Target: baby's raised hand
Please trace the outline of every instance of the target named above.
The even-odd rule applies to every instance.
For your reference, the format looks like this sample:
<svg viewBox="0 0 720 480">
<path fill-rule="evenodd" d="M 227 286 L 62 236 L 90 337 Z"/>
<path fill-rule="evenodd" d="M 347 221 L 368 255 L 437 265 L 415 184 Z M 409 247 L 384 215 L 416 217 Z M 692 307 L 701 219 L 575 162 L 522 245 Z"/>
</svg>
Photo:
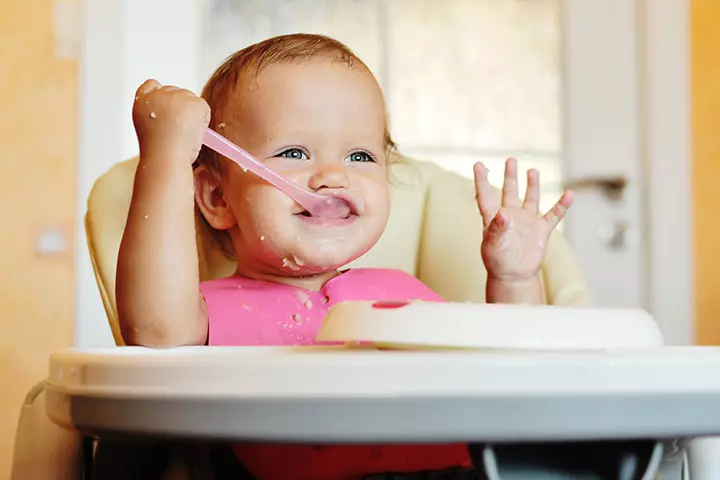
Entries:
<svg viewBox="0 0 720 480">
<path fill-rule="evenodd" d="M 195 160 L 202 144 L 203 135 L 210 121 L 210 109 L 206 101 L 187 90 L 172 86 L 163 86 L 156 81 L 151 79 L 143 83 L 137 90 L 133 110 L 133 121 L 139 142 L 141 157 L 155 157 L 172 158 L 189 165 Z"/>
<path fill-rule="evenodd" d="M 490 279 L 499 280 L 505 283 L 522 282 L 536 278 L 546 252 L 547 243 L 551 233 L 565 215 L 573 200 L 573 192 L 565 191 L 554 207 L 543 216 L 539 216 L 539 171 L 532 169 L 527 172 L 527 188 L 524 201 L 521 203 L 518 193 L 517 166 L 516 159 L 507 159 L 501 200 L 498 200 L 496 192 L 488 181 L 488 169 L 481 163 L 475 164 L 474 171 L 477 203 L 483 219 L 484 229 L 481 254 Z"/>
</svg>

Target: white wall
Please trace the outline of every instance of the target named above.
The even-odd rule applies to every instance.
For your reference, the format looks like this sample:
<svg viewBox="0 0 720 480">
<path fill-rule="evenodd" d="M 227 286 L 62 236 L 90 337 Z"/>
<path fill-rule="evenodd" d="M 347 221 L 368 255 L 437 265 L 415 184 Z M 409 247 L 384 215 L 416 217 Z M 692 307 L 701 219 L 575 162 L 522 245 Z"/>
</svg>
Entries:
<svg viewBox="0 0 720 480">
<path fill-rule="evenodd" d="M 95 180 L 114 164 L 136 155 L 138 150 L 131 119 L 131 112 L 135 89 L 146 79 L 152 77 L 163 83 L 181 86 L 198 92 L 204 80 L 200 76 L 200 55 L 205 8 L 204 0 L 106 0 L 98 1 L 86 0 L 84 6 L 83 31 L 83 45 L 80 70 L 80 111 L 77 219 L 83 219 L 85 212 L 87 198 Z M 77 225 L 76 244 L 77 299 L 76 304 L 76 344 L 80 347 L 114 346 L 88 255 L 83 224 L 80 220 Z"/>
</svg>

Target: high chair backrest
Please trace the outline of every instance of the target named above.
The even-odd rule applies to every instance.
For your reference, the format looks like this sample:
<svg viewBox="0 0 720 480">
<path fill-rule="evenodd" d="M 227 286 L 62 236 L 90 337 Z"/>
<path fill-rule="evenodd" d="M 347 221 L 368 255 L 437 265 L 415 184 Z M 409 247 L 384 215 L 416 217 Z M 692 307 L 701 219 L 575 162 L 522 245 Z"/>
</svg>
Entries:
<svg viewBox="0 0 720 480">
<path fill-rule="evenodd" d="M 445 170 L 434 164 L 404 159 L 391 168 L 392 206 L 390 219 L 384 235 L 375 247 L 350 266 L 369 266 L 402 269 L 416 276 L 448 301 L 485 302 L 486 272 L 480 254 L 482 221 L 477 209 L 473 181 Z M 92 264 L 115 341 L 119 345 L 124 344 L 119 330 L 115 300 L 115 281 L 118 252 L 127 217 L 138 159 L 134 158 L 117 164 L 96 181 L 89 197 L 85 225 Z M 541 274 L 547 303 L 558 305 L 586 305 L 591 302 L 586 283 L 575 258 L 563 236 L 556 232 L 551 237 Z M 234 270 L 234 263 L 225 256 L 202 222 L 196 222 L 201 281 L 230 275 Z"/>
</svg>

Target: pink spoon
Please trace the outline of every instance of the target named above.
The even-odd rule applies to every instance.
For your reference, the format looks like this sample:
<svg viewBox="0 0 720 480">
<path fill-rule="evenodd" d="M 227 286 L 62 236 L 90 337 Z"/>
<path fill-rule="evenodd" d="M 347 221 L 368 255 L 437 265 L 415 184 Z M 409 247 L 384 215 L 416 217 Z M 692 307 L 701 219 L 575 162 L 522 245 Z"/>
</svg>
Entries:
<svg viewBox="0 0 720 480">
<path fill-rule="evenodd" d="M 216 132 L 208 128 L 202 142 L 208 147 L 236 163 L 242 168 L 252 172 L 283 192 L 308 211 L 311 216 L 331 218 L 346 218 L 351 211 L 350 205 L 345 199 L 335 196 L 320 195 L 307 190 L 299 185 L 278 174 L 260 162 L 251 155 Z"/>
</svg>

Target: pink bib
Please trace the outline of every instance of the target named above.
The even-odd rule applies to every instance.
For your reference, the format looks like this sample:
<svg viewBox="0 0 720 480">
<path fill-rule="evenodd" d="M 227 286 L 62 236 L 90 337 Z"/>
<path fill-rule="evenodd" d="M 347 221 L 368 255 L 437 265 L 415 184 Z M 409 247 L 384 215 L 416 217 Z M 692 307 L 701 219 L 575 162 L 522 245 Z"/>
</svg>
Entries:
<svg viewBox="0 0 720 480">
<path fill-rule="evenodd" d="M 381 269 L 351 269 L 328 281 L 318 293 L 283 284 L 239 277 L 233 277 L 201 283 L 201 291 L 205 299 L 209 318 L 209 345 L 244 346 L 316 345 L 315 337 L 329 308 L 342 301 L 404 301 L 408 300 L 443 301 L 437 294 L 411 275 L 399 270 Z"/>
<path fill-rule="evenodd" d="M 209 320 L 209 345 L 248 346 L 313 345 L 322 320 L 330 307 L 342 301 L 405 301 L 410 300 L 443 301 L 438 295 L 414 277 L 402 271 L 383 269 L 353 269 L 339 275 L 327 282 L 318 293 L 282 284 L 238 277 L 233 277 L 202 283 L 201 289 L 206 301 Z M 439 470 L 456 466 L 471 466 L 471 460 L 465 444 L 419 445 L 286 445 L 244 443 L 232 445 L 235 455 L 257 480 L 291 479 L 298 480 L 360 480 L 370 474 L 380 472 L 414 472 L 426 470 Z"/>
</svg>

